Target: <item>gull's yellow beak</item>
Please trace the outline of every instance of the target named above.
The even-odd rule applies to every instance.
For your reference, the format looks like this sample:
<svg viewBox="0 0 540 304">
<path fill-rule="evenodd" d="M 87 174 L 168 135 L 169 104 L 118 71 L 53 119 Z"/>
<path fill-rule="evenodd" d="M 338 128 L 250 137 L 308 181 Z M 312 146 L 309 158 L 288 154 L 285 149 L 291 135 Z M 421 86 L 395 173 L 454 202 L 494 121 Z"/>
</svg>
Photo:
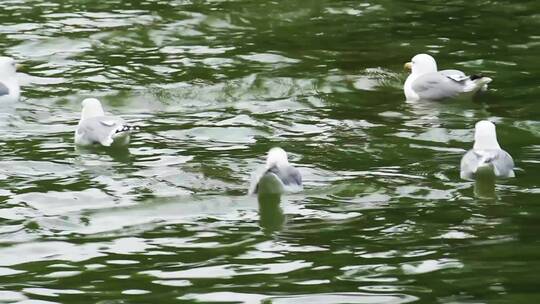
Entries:
<svg viewBox="0 0 540 304">
<path fill-rule="evenodd" d="M 412 62 L 408 62 L 404 64 L 404 69 L 408 70 L 412 70 Z"/>
</svg>

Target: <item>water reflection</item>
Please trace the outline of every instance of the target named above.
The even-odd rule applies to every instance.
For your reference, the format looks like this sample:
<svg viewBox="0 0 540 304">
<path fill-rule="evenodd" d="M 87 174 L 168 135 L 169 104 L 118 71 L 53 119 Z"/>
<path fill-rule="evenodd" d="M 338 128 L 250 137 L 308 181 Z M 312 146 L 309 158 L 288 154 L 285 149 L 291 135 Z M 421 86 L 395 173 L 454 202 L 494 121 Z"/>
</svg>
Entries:
<svg viewBox="0 0 540 304">
<path fill-rule="evenodd" d="M 483 199 L 495 199 L 497 198 L 495 190 L 495 176 L 494 171 L 490 168 L 484 167 L 478 169 L 475 176 L 474 191 L 475 197 Z"/>
<path fill-rule="evenodd" d="M 128 146 L 116 146 L 106 147 L 95 145 L 97 146 L 76 146 L 75 149 L 80 155 L 91 155 L 95 154 L 100 155 L 106 155 L 110 157 L 113 161 L 126 164 L 132 163 L 132 157 L 129 150 Z"/>
<path fill-rule="evenodd" d="M 259 214 L 259 224 L 265 233 L 270 233 L 282 230 L 286 220 L 283 210 L 281 206 L 281 196 L 278 194 L 258 194 Z"/>
</svg>

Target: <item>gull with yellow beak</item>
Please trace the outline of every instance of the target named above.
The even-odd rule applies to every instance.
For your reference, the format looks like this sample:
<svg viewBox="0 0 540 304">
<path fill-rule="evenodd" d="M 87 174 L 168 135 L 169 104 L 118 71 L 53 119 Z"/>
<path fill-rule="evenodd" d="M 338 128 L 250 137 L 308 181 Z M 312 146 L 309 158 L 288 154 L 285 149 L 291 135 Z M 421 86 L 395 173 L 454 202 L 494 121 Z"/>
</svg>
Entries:
<svg viewBox="0 0 540 304">
<path fill-rule="evenodd" d="M 411 62 L 405 63 L 405 68 L 411 70 L 411 73 L 406 80 L 404 86 L 404 91 L 407 101 L 428 100 L 438 101 L 452 98 L 472 96 L 478 91 L 487 89 L 487 84 L 491 82 L 492 78 L 476 75 L 467 76 L 462 71 L 450 69 L 438 71 L 436 62 L 434 58 L 427 54 L 418 54 L 412 58 Z"/>
</svg>

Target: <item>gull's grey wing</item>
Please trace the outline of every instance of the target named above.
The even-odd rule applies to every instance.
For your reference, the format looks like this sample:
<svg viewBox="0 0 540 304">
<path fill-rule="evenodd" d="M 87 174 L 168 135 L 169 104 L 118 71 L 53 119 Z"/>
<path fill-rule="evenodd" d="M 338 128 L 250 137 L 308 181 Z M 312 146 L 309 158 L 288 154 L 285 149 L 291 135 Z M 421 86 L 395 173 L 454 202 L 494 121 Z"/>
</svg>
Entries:
<svg viewBox="0 0 540 304">
<path fill-rule="evenodd" d="M 4 83 L 0 82 L 0 96 L 9 95 L 10 92 L 9 89 Z"/>
<path fill-rule="evenodd" d="M 498 150 L 496 154 L 496 156 L 493 160 L 495 171 L 496 176 L 499 177 L 504 178 L 515 177 L 515 174 L 513 170 L 514 166 L 514 162 L 511 156 L 506 151 L 502 150 Z"/>
<path fill-rule="evenodd" d="M 113 141 L 113 136 L 119 131 L 123 130 L 125 123 L 123 119 L 116 117 L 99 116 L 82 120 L 77 129 L 77 133 L 81 136 L 83 141 L 89 143 L 98 143 L 107 146 L 111 145 Z"/>
<path fill-rule="evenodd" d="M 470 77 L 468 76 L 463 72 L 459 70 L 452 69 L 448 69 L 446 70 L 442 70 L 438 72 L 452 80 L 460 82 L 460 81 L 464 81 L 468 79 L 470 79 Z"/>
<path fill-rule="evenodd" d="M 462 157 L 460 165 L 460 177 L 463 179 L 472 180 L 474 179 L 474 175 L 478 166 L 480 162 L 480 157 L 472 150 L 470 150 Z"/>
<path fill-rule="evenodd" d="M 288 166 L 283 168 L 273 167 L 268 170 L 268 172 L 274 173 L 281 181 L 285 186 L 301 186 L 302 184 L 302 178 L 299 170 L 292 166 Z"/>
<path fill-rule="evenodd" d="M 412 88 L 418 95 L 420 99 L 429 100 L 440 100 L 455 97 L 464 91 L 465 84 L 461 81 L 457 81 L 456 79 L 460 79 L 461 75 L 450 73 L 458 70 L 445 70 L 445 72 L 436 72 L 423 75 L 417 78 L 412 84 Z"/>
<path fill-rule="evenodd" d="M 495 150 L 470 150 L 462 157 L 460 174 L 461 178 L 472 180 L 479 167 L 487 167 L 492 166 L 495 176 L 501 178 L 507 178 L 515 176 L 513 169 L 514 167 L 514 163 L 512 158 L 506 151 L 499 149 Z"/>
</svg>

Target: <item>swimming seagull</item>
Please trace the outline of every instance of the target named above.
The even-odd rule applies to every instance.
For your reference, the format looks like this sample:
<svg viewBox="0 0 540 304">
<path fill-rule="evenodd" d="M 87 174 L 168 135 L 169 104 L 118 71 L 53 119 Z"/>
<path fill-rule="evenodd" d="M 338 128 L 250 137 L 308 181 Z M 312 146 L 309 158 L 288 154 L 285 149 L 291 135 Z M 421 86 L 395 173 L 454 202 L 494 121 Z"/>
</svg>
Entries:
<svg viewBox="0 0 540 304">
<path fill-rule="evenodd" d="M 16 74 L 17 66 L 16 62 L 13 58 L 0 56 L 0 103 L 11 102 L 15 102 L 19 100 L 20 96 L 20 88 Z"/>
<path fill-rule="evenodd" d="M 515 177 L 514 169 L 514 163 L 512 158 L 506 151 L 502 150 L 497 141 L 495 126 L 491 121 L 483 120 L 476 123 L 475 130 L 475 140 L 473 149 L 468 151 L 461 159 L 461 170 L 460 175 L 462 179 L 466 179 L 473 180 L 478 174 L 485 173 L 491 174 L 498 178 L 508 178 Z"/>
<path fill-rule="evenodd" d="M 140 129 L 138 127 L 127 125 L 122 118 L 111 116 L 106 116 L 99 100 L 94 98 L 88 98 L 82 101 L 82 107 L 81 118 L 75 132 L 75 144 L 80 145 L 93 145 L 98 144 L 103 146 L 120 145 L 128 145 L 130 138 L 130 132 Z"/>
<path fill-rule="evenodd" d="M 287 154 L 282 148 L 275 147 L 268 151 L 266 164 L 260 171 L 253 176 L 248 194 L 281 194 L 285 192 L 297 192 L 302 190 L 302 178 L 298 169 L 289 164 Z"/>
<path fill-rule="evenodd" d="M 466 76 L 462 71 L 456 70 L 447 70 L 437 71 L 437 65 L 435 59 L 431 56 L 427 54 L 418 54 L 412 58 L 411 62 L 405 63 L 405 68 L 410 69 L 411 73 L 406 80 L 404 86 L 404 91 L 407 101 L 428 100 L 438 101 L 451 98 L 471 96 L 481 90 L 487 90 L 487 85 L 493 79 L 479 75 Z"/>
</svg>

